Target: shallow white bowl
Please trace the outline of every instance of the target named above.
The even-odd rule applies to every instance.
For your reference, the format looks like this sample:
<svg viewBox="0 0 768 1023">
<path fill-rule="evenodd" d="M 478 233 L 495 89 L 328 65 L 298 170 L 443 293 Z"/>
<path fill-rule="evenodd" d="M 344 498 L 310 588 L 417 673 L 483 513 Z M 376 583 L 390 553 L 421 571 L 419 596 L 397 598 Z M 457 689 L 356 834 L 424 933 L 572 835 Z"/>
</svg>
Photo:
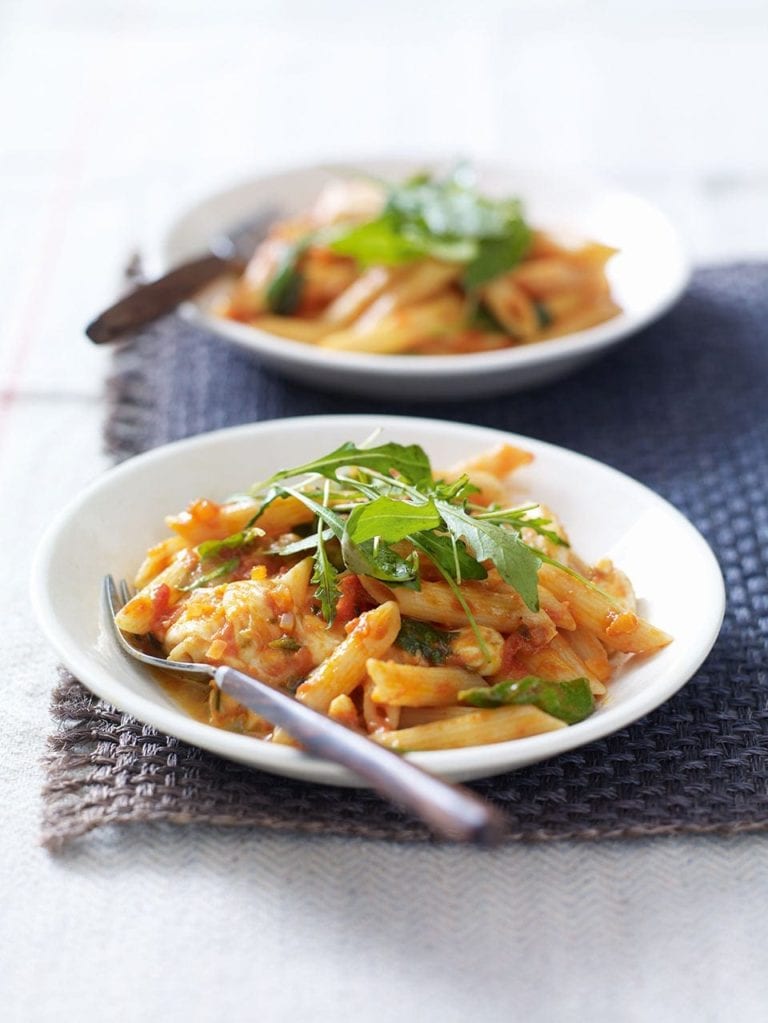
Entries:
<svg viewBox="0 0 768 1023">
<path fill-rule="evenodd" d="M 608 274 L 614 296 L 624 312 L 606 323 L 554 340 L 486 353 L 445 356 L 400 356 L 334 352 L 275 336 L 253 327 L 213 316 L 208 311 L 217 294 L 215 288 L 181 307 L 182 316 L 255 355 L 268 367 L 303 383 L 356 394 L 416 399 L 463 398 L 522 390 L 566 375 L 659 317 L 678 299 L 689 278 L 689 265 L 675 229 L 658 209 L 639 197 L 596 180 L 528 172 L 505 165 L 482 163 L 477 165 L 479 186 L 490 194 L 521 197 L 532 225 L 578 238 L 590 238 L 615 246 L 621 253 L 609 263 Z M 435 162 L 361 159 L 349 161 L 343 169 L 322 165 L 289 170 L 260 178 L 206 199 L 179 217 L 169 229 L 162 244 L 162 260 L 168 268 L 205 251 L 211 238 L 265 209 L 291 215 L 306 209 L 329 179 L 351 169 L 397 181 Z"/>
<path fill-rule="evenodd" d="M 724 607 L 724 586 L 714 555 L 700 535 L 678 511 L 647 488 L 601 463 L 549 444 L 485 428 L 426 419 L 360 416 L 331 416 L 277 420 L 220 431 L 156 449 L 107 472 L 65 509 L 47 532 L 38 551 L 33 572 L 33 598 L 41 627 L 66 664 L 92 691 L 119 708 L 165 732 L 229 758 L 278 774 L 334 784 L 359 785 L 359 781 L 344 769 L 310 757 L 297 750 L 213 728 L 189 718 L 138 664 L 119 652 L 100 613 L 100 587 L 104 574 L 132 577 L 148 546 L 164 537 L 163 517 L 199 495 L 222 499 L 286 465 L 299 464 L 349 440 L 361 441 L 380 426 L 386 439 L 421 444 L 440 468 L 507 439 L 535 453 L 535 462 L 517 474 L 524 495 L 549 504 L 564 520 L 576 550 L 590 561 L 610 555 L 634 582 L 644 616 L 674 636 L 674 642 L 656 655 L 631 662 L 611 686 L 609 697 L 591 718 L 561 731 L 494 745 L 411 754 L 413 761 L 446 778 L 465 780 L 499 773 L 543 759 L 612 733 L 657 707 L 689 679 L 708 653 L 720 628 Z"/>
</svg>

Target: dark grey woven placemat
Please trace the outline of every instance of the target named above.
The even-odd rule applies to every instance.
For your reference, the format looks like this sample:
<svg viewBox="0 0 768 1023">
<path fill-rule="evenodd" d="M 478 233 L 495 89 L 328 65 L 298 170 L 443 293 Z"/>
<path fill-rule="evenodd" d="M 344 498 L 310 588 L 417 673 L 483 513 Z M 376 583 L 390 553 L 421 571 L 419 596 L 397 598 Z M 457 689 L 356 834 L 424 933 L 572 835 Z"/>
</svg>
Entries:
<svg viewBox="0 0 768 1023">
<path fill-rule="evenodd" d="M 574 448 L 613 465 L 648 484 L 680 508 L 705 535 L 719 556 L 728 587 L 728 611 L 719 642 L 698 675 L 664 707 L 611 737 L 539 765 L 477 783 L 474 788 L 503 807 L 512 821 L 511 839 L 597 838 L 692 832 L 737 832 L 768 828 L 768 265 L 742 265 L 701 270 L 680 305 L 661 321 L 606 358 L 560 384 L 491 401 L 414 406 L 321 394 L 277 379 L 237 352 L 172 319 L 117 355 L 107 442 L 117 458 L 208 429 L 259 419 L 328 412 L 416 413 L 506 428 Z M 274 829 L 404 840 L 427 838 L 423 828 L 369 793 L 295 783 L 240 767 L 162 735 L 103 704 L 65 673 L 53 697 L 58 726 L 47 765 L 44 841 L 53 847 L 100 824 L 141 820 L 256 825 Z"/>
</svg>

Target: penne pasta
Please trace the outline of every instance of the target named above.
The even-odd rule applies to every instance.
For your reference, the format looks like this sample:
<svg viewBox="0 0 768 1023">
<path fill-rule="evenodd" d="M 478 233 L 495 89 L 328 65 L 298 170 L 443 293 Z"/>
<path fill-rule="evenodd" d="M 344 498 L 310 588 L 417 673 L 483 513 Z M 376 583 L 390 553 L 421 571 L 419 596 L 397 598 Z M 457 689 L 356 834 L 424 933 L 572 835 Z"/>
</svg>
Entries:
<svg viewBox="0 0 768 1023">
<path fill-rule="evenodd" d="M 221 503 L 201 498 L 166 520 L 173 534 L 149 549 L 136 577 L 142 588 L 117 614 L 118 627 L 158 645 L 172 662 L 232 666 L 290 694 L 312 709 L 397 751 L 451 748 L 506 741 L 578 724 L 604 697 L 616 672 L 631 655 L 652 653 L 671 641 L 664 631 L 638 616 L 632 583 L 608 558 L 589 568 L 567 543 L 564 527 L 547 508 L 533 503 L 511 504 L 506 480 L 531 458 L 510 444 L 477 455 L 436 478 L 426 455 L 417 445 L 356 446 L 351 443 L 252 488 L 249 495 Z M 176 679 L 166 687 L 174 699 L 186 700 L 197 720 L 279 744 L 295 744 L 291 736 L 213 688 L 206 704 L 204 687 L 183 685 Z M 486 495 L 451 485 L 467 475 L 482 482 Z"/>
<path fill-rule="evenodd" d="M 318 342 L 320 347 L 340 351 L 359 351 L 380 354 L 394 353 L 405 351 L 423 339 L 449 329 L 461 314 L 462 300 L 451 292 L 436 298 L 392 311 L 371 325 L 362 320 L 343 331 L 327 334 Z"/>
<path fill-rule="evenodd" d="M 481 583 L 467 582 L 461 588 L 463 598 L 478 624 L 507 633 L 525 625 L 538 643 L 545 643 L 556 634 L 556 626 L 544 611 L 535 612 L 528 609 L 518 594 L 509 587 L 502 590 L 493 590 Z M 463 627 L 467 621 L 466 611 L 452 589 L 445 583 L 423 582 L 419 591 L 401 588 L 390 590 L 380 582 L 364 577 L 360 579 L 366 590 L 378 599 L 383 596 L 396 600 L 403 614 L 420 621 L 435 622 L 451 627 Z"/>
<path fill-rule="evenodd" d="M 390 601 L 363 614 L 350 634 L 322 664 L 318 666 L 298 688 L 296 694 L 297 699 L 316 710 L 325 711 L 335 697 L 343 694 L 348 695 L 362 680 L 366 673 L 367 660 L 383 655 L 394 642 L 400 628 L 400 615 L 397 605 Z"/>
<path fill-rule="evenodd" d="M 546 340 L 602 322 L 620 311 L 611 299 L 606 266 L 617 250 L 593 239 L 571 247 L 526 224 L 517 201 L 486 197 L 457 176 L 440 179 L 429 176 L 391 185 L 354 178 L 329 182 L 315 203 L 302 214 L 276 223 L 254 253 L 243 274 L 228 287 L 229 296 L 216 313 L 276 335 L 339 353 L 454 355 L 483 352 Z"/>
<path fill-rule="evenodd" d="M 488 710 L 477 710 L 471 713 L 384 733 L 375 733 L 374 738 L 383 745 L 398 752 L 407 752 L 437 749 L 447 749 L 488 744 L 522 738 L 567 727 L 564 722 L 531 705 L 520 705 Z"/>
<path fill-rule="evenodd" d="M 366 666 L 367 672 L 373 683 L 370 695 L 374 703 L 384 703 L 402 707 L 444 706 L 456 703 L 459 691 L 485 684 L 481 677 L 462 668 L 446 667 L 425 667 L 399 664 L 370 658 Z"/>
<path fill-rule="evenodd" d="M 550 565 L 542 565 L 538 575 L 558 599 L 567 602 L 576 623 L 595 635 L 607 649 L 629 653 L 644 653 L 662 648 L 672 640 L 666 633 L 647 622 L 613 598 L 597 589 L 593 588 Z"/>
</svg>

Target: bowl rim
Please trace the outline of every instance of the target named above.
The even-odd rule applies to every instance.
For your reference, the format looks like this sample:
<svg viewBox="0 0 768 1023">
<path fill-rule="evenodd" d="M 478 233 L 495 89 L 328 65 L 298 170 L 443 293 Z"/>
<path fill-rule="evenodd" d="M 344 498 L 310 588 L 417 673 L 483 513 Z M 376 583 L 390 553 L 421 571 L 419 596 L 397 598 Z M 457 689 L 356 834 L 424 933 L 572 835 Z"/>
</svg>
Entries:
<svg viewBox="0 0 768 1023">
<path fill-rule="evenodd" d="M 489 745 L 411 753 L 407 757 L 421 766 L 447 778 L 478 778 L 500 773 L 560 754 L 616 732 L 658 707 L 690 680 L 713 646 L 722 625 L 725 608 L 725 588 L 718 562 L 706 541 L 680 511 L 648 487 L 605 463 L 558 445 L 490 427 L 419 417 L 355 415 L 312 415 L 242 424 L 176 441 L 135 456 L 101 474 L 65 506 L 47 528 L 35 553 L 31 576 L 31 602 L 41 630 L 72 673 L 96 695 L 159 730 L 227 758 L 273 773 L 326 784 L 361 786 L 361 782 L 340 766 L 323 762 L 289 746 L 270 745 L 196 721 L 179 708 L 157 704 L 114 679 L 73 637 L 59 619 L 51 584 L 55 556 L 70 521 L 88 507 L 89 502 L 107 488 L 130 483 L 133 477 L 140 477 L 144 467 L 196 449 L 216 446 L 230 438 L 279 430 L 305 430 L 314 426 L 364 430 L 376 425 L 405 431 L 412 422 L 451 433 L 475 432 L 479 440 L 527 444 L 538 458 L 552 451 L 573 461 L 575 467 L 587 465 L 607 474 L 628 490 L 671 517 L 689 536 L 695 545 L 702 575 L 710 589 L 708 612 L 697 634 L 697 641 L 684 648 L 677 667 L 651 686 L 579 723 L 558 731 Z M 122 656 L 114 644 L 109 656 Z"/>
</svg>

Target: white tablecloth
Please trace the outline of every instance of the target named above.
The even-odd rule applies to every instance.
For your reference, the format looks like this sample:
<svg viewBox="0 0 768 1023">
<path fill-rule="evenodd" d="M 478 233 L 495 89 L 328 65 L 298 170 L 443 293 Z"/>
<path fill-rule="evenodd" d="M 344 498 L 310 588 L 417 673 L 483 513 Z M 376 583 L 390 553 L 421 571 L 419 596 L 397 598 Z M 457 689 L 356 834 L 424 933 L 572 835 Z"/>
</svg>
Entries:
<svg viewBox="0 0 768 1023">
<path fill-rule="evenodd" d="M 170 3 L 148 5 L 6 1 L 0 10 L 0 139 L 4 167 L 0 257 L 0 479 L 5 639 L 0 649 L 4 695 L 0 727 L 0 1007 L 8 1020 L 199 1020 L 528 1021 L 762 1020 L 768 1004 L 766 841 L 761 836 L 522 846 L 491 853 L 205 829 L 149 826 L 95 834 L 54 858 L 38 847 L 40 759 L 50 727 L 47 707 L 56 662 L 32 620 L 27 594 L 30 553 L 52 513 L 107 465 L 99 447 L 107 356 L 82 340 L 82 323 L 112 296 L 126 253 L 149 242 L 170 210 L 187 198 L 268 164 L 368 149 L 503 153 L 533 164 L 598 165 L 663 202 L 682 226 L 699 260 L 768 255 L 768 144 L 754 121 L 754 99 L 768 93 L 768 26 L 761 2 L 668 4 L 527 3 L 388 3 Z"/>
</svg>

